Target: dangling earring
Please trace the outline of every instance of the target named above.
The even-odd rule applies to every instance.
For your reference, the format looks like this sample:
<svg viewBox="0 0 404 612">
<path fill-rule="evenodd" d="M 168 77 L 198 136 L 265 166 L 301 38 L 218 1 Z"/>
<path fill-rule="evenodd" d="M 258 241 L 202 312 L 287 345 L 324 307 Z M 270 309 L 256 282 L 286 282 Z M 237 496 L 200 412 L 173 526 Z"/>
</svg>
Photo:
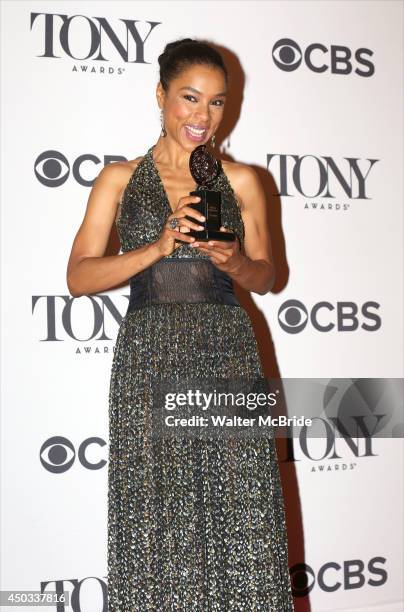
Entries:
<svg viewBox="0 0 404 612">
<path fill-rule="evenodd" d="M 163 110 L 161 109 L 160 117 L 161 125 L 162 128 L 161 133 L 163 137 L 166 137 L 167 133 L 167 132 L 165 128 L 164 123 Z"/>
<path fill-rule="evenodd" d="M 215 135 L 214 133 L 211 139 L 211 143 L 212 147 L 215 147 Z"/>
</svg>

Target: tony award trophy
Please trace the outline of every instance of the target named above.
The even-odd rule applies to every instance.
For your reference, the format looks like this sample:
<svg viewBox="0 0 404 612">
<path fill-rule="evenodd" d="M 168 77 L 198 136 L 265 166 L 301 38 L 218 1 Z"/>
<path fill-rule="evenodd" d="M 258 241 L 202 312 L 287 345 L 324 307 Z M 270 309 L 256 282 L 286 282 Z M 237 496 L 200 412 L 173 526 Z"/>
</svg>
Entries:
<svg viewBox="0 0 404 612">
<path fill-rule="evenodd" d="M 222 166 L 221 161 L 215 158 L 208 150 L 205 145 L 199 145 L 192 152 L 190 156 L 189 163 L 190 172 L 196 183 L 197 189 L 189 194 L 201 197 L 200 202 L 188 204 L 193 208 L 205 216 L 205 221 L 198 221 L 199 224 L 204 226 L 204 230 L 198 230 L 190 229 L 187 235 L 192 236 L 201 241 L 215 240 L 220 241 L 230 241 L 235 240 L 236 236 L 233 232 L 225 231 L 220 231 L 221 223 L 221 191 L 208 189 L 222 171 Z M 193 218 L 186 216 L 187 219 L 196 222 Z"/>
</svg>

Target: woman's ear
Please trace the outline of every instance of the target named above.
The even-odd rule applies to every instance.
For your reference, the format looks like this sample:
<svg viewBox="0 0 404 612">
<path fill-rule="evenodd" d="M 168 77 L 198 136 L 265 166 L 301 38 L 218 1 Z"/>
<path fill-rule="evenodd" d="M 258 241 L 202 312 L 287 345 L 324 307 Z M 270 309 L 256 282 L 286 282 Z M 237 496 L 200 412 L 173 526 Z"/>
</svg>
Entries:
<svg viewBox="0 0 404 612">
<path fill-rule="evenodd" d="M 164 104 L 165 93 L 163 88 L 161 82 L 159 81 L 156 88 L 156 97 L 158 105 L 160 110 L 163 108 Z"/>
</svg>

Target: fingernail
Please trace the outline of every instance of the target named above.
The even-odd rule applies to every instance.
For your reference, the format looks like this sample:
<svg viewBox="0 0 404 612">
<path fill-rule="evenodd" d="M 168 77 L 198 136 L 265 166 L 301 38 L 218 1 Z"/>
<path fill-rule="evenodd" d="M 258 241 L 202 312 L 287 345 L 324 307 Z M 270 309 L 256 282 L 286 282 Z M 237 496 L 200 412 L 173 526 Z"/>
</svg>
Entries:
<svg viewBox="0 0 404 612">
<path fill-rule="evenodd" d="M 200 218 L 200 220 L 204 221 L 205 219 L 205 217 L 203 216 L 198 217 Z"/>
<path fill-rule="evenodd" d="M 202 230 L 204 228 L 202 227 L 204 226 L 200 225 L 197 227 Z"/>
</svg>

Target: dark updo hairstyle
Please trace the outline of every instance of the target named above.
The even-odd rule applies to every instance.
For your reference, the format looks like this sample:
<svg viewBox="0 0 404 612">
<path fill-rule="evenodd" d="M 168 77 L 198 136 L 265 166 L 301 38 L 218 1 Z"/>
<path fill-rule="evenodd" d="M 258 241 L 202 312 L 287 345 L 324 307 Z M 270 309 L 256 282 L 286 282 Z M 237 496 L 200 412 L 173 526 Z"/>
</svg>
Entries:
<svg viewBox="0 0 404 612">
<path fill-rule="evenodd" d="M 184 38 L 168 43 L 163 52 L 158 58 L 160 69 L 160 81 L 164 90 L 168 90 L 170 82 L 180 74 L 185 69 L 193 65 L 201 64 L 221 69 L 224 73 L 226 84 L 228 84 L 228 72 L 226 66 L 220 53 L 209 44 L 203 41 L 189 38 Z"/>
</svg>

